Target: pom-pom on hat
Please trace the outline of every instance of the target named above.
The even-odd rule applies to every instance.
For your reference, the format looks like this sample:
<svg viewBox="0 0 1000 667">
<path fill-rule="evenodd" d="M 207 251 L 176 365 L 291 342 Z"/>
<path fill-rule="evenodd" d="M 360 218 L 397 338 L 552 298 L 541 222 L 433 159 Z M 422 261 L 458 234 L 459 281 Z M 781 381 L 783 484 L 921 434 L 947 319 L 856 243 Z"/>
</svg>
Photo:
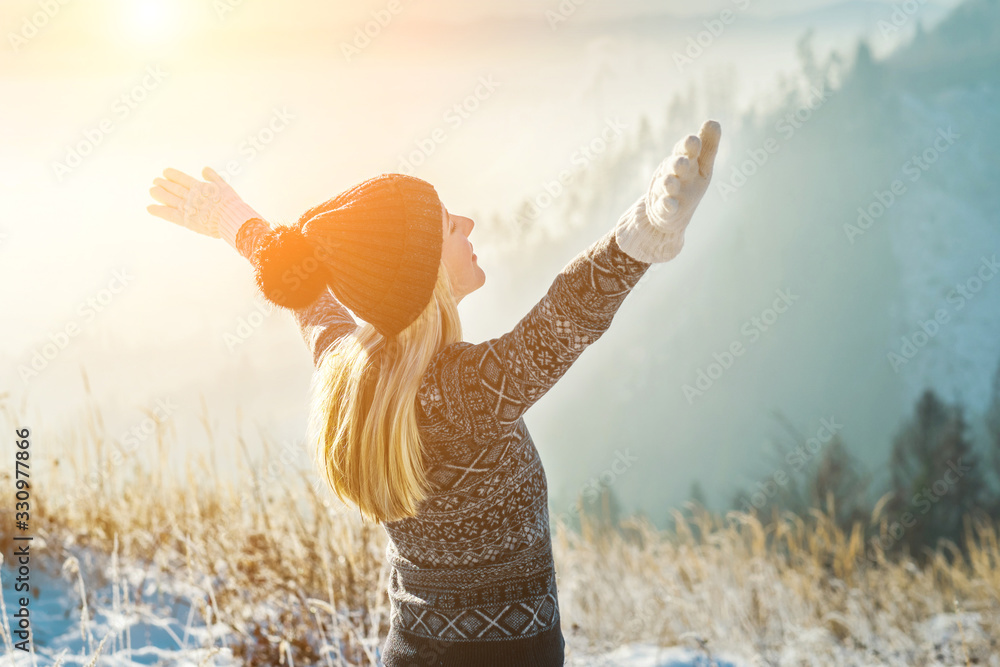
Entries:
<svg viewBox="0 0 1000 667">
<path fill-rule="evenodd" d="M 342 304 L 374 327 L 387 338 L 392 338 L 415 320 L 430 301 L 437 278 L 442 253 L 444 208 L 433 186 L 418 178 L 401 174 L 384 174 L 358 184 L 303 214 L 295 225 L 275 228 L 261 239 L 253 255 L 257 284 L 264 296 L 279 306 L 294 309 L 308 307 L 328 286 Z"/>
</svg>

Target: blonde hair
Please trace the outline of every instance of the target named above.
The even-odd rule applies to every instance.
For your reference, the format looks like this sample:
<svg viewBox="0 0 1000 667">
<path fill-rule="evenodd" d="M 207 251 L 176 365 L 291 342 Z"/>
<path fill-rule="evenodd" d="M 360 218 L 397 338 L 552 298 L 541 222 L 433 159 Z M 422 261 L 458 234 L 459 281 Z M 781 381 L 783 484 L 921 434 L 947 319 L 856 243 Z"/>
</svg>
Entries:
<svg viewBox="0 0 1000 667">
<path fill-rule="evenodd" d="M 425 371 L 436 352 L 462 338 L 461 325 L 449 276 L 442 261 L 430 302 L 418 318 L 389 342 L 370 324 L 364 323 L 354 333 L 343 336 L 329 349 L 314 376 L 311 390 L 308 441 L 315 448 L 316 462 L 323 477 L 341 500 L 356 505 L 364 518 L 380 523 L 394 521 L 415 515 L 420 501 L 426 497 L 429 487 L 417 424 L 416 397 Z"/>
</svg>

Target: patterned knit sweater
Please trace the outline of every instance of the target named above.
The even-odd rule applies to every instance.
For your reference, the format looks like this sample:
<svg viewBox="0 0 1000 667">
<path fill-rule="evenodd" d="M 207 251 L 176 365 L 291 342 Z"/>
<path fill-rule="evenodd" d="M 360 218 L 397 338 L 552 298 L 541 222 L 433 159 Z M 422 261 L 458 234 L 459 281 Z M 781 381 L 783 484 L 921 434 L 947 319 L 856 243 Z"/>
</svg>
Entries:
<svg viewBox="0 0 1000 667">
<path fill-rule="evenodd" d="M 461 341 L 440 349 L 425 373 L 418 395 L 418 419 L 433 493 L 420 504 L 417 516 L 383 525 L 388 535 L 390 631 L 383 655 L 384 665 L 563 665 L 563 647 L 549 521 L 546 474 L 522 415 L 565 374 L 576 359 L 608 329 L 619 306 L 651 265 L 622 251 L 613 228 L 567 264 L 541 299 L 508 333 L 478 344 Z M 293 312 L 302 333 L 312 349 L 315 366 L 331 344 L 358 326 L 351 315 L 328 290 L 309 307 Z M 249 221 L 238 230 L 237 249 L 249 259 L 257 237 L 268 229 L 265 222 Z"/>
</svg>

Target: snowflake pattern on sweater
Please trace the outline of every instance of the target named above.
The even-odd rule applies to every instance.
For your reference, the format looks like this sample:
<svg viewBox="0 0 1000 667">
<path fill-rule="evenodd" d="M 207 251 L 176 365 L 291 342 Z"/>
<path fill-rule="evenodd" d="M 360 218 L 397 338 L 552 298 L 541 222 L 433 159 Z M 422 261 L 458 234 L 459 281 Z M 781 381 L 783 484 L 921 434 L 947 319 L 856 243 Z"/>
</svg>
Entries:
<svg viewBox="0 0 1000 667">
<path fill-rule="evenodd" d="M 567 263 L 540 301 L 507 333 L 479 344 L 461 341 L 439 350 L 425 373 L 418 394 L 418 422 L 424 441 L 427 472 L 434 492 L 420 504 L 417 516 L 385 524 L 390 577 L 391 625 L 416 642 L 421 639 L 469 642 L 526 640 L 554 627 L 560 618 L 550 532 L 546 474 L 522 415 L 568 371 L 584 350 L 603 336 L 622 302 L 652 264 L 634 259 L 619 247 L 613 229 Z M 302 334 L 311 347 L 316 367 L 325 351 L 340 336 L 353 332 L 358 324 L 328 290 L 309 307 L 294 312 Z M 265 222 L 250 221 L 240 228 L 236 247 L 249 259 L 257 235 L 268 230 Z"/>
</svg>

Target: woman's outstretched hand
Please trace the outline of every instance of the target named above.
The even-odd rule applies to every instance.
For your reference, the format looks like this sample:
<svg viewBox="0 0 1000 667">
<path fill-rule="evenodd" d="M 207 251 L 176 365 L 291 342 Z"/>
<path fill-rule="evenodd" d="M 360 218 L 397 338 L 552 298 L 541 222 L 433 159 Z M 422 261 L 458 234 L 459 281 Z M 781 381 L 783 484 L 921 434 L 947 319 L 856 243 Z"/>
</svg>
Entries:
<svg viewBox="0 0 1000 667">
<path fill-rule="evenodd" d="M 228 183 L 209 166 L 201 172 L 206 181 L 201 181 L 171 167 L 164 171 L 164 177 L 154 179 L 154 187 L 149 190 L 152 197 L 162 205 L 148 205 L 147 210 L 154 215 L 201 234 L 216 238 L 222 238 L 235 248 L 235 234 L 244 222 L 252 218 L 261 218 L 259 214 L 242 200 Z"/>
<path fill-rule="evenodd" d="M 698 136 L 690 135 L 677 143 L 672 154 L 659 165 L 645 193 L 620 219 L 616 231 L 617 244 L 630 256 L 645 262 L 661 262 L 670 260 L 678 254 L 683 246 L 686 229 L 709 186 L 721 137 L 721 125 L 711 120 L 704 123 Z"/>
<path fill-rule="evenodd" d="M 652 223 L 665 231 L 671 230 L 676 231 L 685 229 L 709 186 L 721 135 L 721 125 L 716 121 L 705 121 L 698 136 L 690 135 L 676 144 L 672 155 L 662 162 L 654 175 L 647 193 L 646 205 L 647 215 Z"/>
</svg>

